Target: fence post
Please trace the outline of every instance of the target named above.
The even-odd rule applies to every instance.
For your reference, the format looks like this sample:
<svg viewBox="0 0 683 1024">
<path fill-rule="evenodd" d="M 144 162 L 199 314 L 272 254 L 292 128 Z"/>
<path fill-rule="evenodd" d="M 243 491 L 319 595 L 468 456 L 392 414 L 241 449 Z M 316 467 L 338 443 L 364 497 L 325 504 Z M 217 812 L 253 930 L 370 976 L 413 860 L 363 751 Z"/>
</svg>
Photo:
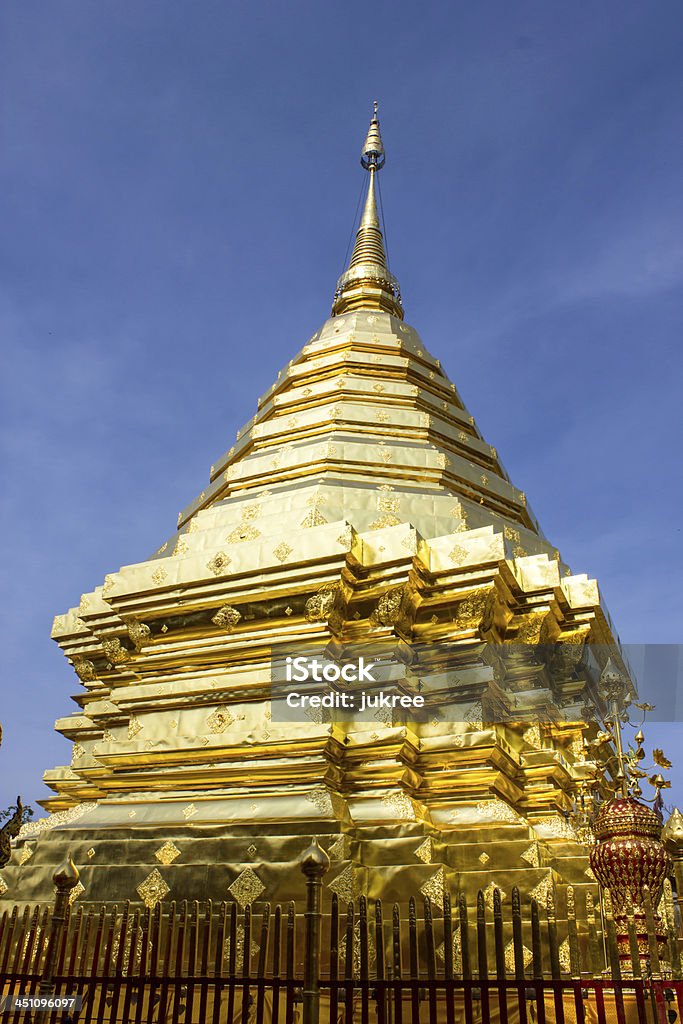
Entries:
<svg viewBox="0 0 683 1024">
<path fill-rule="evenodd" d="M 330 860 L 315 838 L 302 856 L 301 869 L 306 879 L 305 944 L 303 1001 L 303 1024 L 319 1024 L 320 1004 L 319 978 L 320 971 L 321 921 L 321 900 L 322 878 L 329 868 Z"/>
<path fill-rule="evenodd" d="M 54 971 L 58 949 L 67 911 L 69 894 L 79 881 L 79 872 L 69 854 L 66 859 L 56 870 L 53 875 L 53 881 L 56 887 L 53 911 L 50 920 L 50 928 L 46 956 L 39 988 L 40 996 L 50 996 L 54 990 Z"/>
</svg>

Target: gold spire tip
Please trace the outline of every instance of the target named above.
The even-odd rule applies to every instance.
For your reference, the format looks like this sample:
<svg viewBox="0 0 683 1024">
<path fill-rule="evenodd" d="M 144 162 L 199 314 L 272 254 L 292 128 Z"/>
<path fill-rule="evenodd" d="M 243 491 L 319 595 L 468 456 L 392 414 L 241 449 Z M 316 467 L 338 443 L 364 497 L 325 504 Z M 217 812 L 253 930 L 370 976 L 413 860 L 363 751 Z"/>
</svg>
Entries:
<svg viewBox="0 0 683 1024">
<path fill-rule="evenodd" d="M 380 126 L 377 112 L 378 108 L 378 101 L 375 100 L 373 106 L 373 113 L 368 132 L 361 152 L 361 156 L 360 160 L 361 164 L 366 170 L 373 171 L 381 169 L 385 162 L 385 154 L 380 131 Z"/>
<path fill-rule="evenodd" d="M 403 311 L 398 283 L 388 269 L 375 189 L 376 174 L 385 164 L 385 154 L 377 112 L 379 103 L 374 100 L 372 117 L 361 153 L 360 161 L 363 168 L 369 172 L 367 192 L 353 249 L 347 269 L 338 281 L 332 311 L 332 316 L 358 309 L 378 309 L 403 319 Z"/>
</svg>

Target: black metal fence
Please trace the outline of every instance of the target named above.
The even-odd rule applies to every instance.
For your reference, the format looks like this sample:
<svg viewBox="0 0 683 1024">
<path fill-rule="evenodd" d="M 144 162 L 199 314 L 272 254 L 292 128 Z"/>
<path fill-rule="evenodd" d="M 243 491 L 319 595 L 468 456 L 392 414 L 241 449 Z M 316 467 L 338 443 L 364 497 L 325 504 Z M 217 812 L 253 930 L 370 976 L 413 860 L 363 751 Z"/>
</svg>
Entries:
<svg viewBox="0 0 683 1024">
<path fill-rule="evenodd" d="M 6 912 L 0 919 L 0 995 L 44 999 L 80 996 L 80 1009 L 59 1008 L 38 1014 L 30 1005 L 11 1011 L 17 1021 L 77 1021 L 90 1024 L 224 1024 L 296 1024 L 467 1024 L 518 1021 L 522 1024 L 663 1024 L 683 1017 L 683 991 L 678 944 L 671 917 L 665 943 L 649 908 L 646 932 L 631 917 L 626 956 L 610 913 L 597 915 L 590 896 L 578 923 L 570 888 L 563 919 L 557 922 L 552 892 L 543 908 L 534 901 L 523 907 L 516 889 L 507 913 L 498 890 L 478 894 L 476 907 L 469 909 L 462 895 L 452 904 L 447 891 L 440 902 L 411 899 L 404 911 L 362 898 L 342 906 L 335 895 L 329 907 L 321 907 L 321 867 L 304 863 L 308 897 L 303 915 L 295 905 L 184 903 L 143 908 L 128 906 L 70 910 L 67 885 L 58 890 L 54 906 Z"/>
</svg>

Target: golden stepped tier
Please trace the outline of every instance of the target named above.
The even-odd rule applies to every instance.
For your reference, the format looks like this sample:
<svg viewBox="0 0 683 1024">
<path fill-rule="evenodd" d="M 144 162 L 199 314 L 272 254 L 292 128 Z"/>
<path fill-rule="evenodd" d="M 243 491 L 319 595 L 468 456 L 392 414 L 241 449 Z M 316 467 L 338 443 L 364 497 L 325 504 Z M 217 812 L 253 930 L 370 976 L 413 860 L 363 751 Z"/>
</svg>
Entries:
<svg viewBox="0 0 683 1024">
<path fill-rule="evenodd" d="M 180 514 L 180 526 L 189 522 L 195 513 L 231 496 L 245 497 L 257 490 L 311 477 L 336 475 L 342 487 L 367 482 L 369 465 L 374 465 L 374 481 L 425 487 L 461 496 L 535 531 L 539 531 L 522 492 L 511 485 L 494 449 L 484 442 L 438 361 L 428 354 L 414 329 L 387 314 L 358 312 L 329 320 L 279 376 L 272 388 L 258 402 L 258 413 L 238 432 L 236 445 L 213 465 L 209 487 Z"/>
<path fill-rule="evenodd" d="M 325 884 L 328 898 L 334 892 L 344 902 L 362 895 L 404 904 L 409 893 L 429 895 L 438 907 L 445 886 L 450 892 L 463 891 L 472 903 L 479 888 L 491 899 L 494 885 L 500 889 L 503 899 L 509 898 L 512 886 L 517 886 L 524 900 L 535 898 L 543 907 L 551 886 L 561 915 L 563 890 L 568 882 L 578 891 L 595 886 L 582 858 L 573 865 L 563 862 L 566 839 L 543 839 L 525 823 L 487 822 L 485 812 L 478 824 L 452 831 L 447 838 L 433 830 L 426 831 L 420 823 L 407 821 L 346 829 L 322 811 L 306 823 L 293 821 L 277 831 L 261 824 L 231 826 L 171 821 L 153 824 L 126 819 L 114 825 L 105 808 L 103 815 L 91 810 L 69 828 L 57 827 L 43 832 L 38 843 L 29 833 L 3 874 L 3 883 L 13 889 L 22 903 L 46 900 L 44 879 L 69 851 L 79 865 L 81 881 L 76 897 L 81 903 L 103 903 L 126 898 L 152 905 L 159 900 L 205 900 L 208 892 L 216 899 L 237 899 L 242 905 L 256 901 L 284 902 L 301 899 L 303 886 L 298 864 L 312 826 L 332 860 Z"/>
</svg>

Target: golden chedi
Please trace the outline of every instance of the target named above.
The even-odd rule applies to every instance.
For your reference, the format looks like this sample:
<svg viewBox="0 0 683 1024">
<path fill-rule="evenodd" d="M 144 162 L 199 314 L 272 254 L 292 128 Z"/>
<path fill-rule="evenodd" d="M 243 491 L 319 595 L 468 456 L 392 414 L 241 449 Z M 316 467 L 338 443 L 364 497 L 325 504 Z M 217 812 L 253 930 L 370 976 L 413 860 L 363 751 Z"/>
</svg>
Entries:
<svg viewBox="0 0 683 1024">
<path fill-rule="evenodd" d="M 243 905 L 301 897 L 303 882 L 297 861 L 316 835 L 333 862 L 324 887 L 344 899 L 361 893 L 391 901 L 427 893 L 438 906 L 445 886 L 490 898 L 496 886 L 509 901 L 513 886 L 543 904 L 552 890 L 561 917 L 566 884 L 596 891 L 586 852 L 567 817 L 585 774 L 582 707 L 595 704 L 601 658 L 587 652 L 619 648 L 595 580 L 572 572 L 539 527 L 523 491 L 510 481 L 495 447 L 486 441 L 440 362 L 404 318 L 399 286 L 387 266 L 375 190 L 385 155 L 376 113 L 361 155 L 369 184 L 352 257 L 336 288 L 332 314 L 283 368 L 229 449 L 215 460 L 206 488 L 181 511 L 175 530 L 149 559 L 115 570 L 54 622 L 53 635 L 81 680 L 76 710 L 55 725 L 73 743 L 71 763 L 46 772 L 48 818 L 26 824 L 0 884 L 7 902 L 49 900 L 54 870 L 70 850 L 81 873 L 73 898 L 83 902 L 236 899 Z M 407 717 L 391 709 L 331 718 L 314 707 L 297 719 L 284 713 L 285 688 L 272 680 L 275 661 L 309 645 L 339 655 L 380 644 L 394 653 L 400 668 L 391 683 L 403 697 L 424 696 L 425 714 Z M 427 668 L 415 669 L 416 650 L 431 651 Z"/>
</svg>

